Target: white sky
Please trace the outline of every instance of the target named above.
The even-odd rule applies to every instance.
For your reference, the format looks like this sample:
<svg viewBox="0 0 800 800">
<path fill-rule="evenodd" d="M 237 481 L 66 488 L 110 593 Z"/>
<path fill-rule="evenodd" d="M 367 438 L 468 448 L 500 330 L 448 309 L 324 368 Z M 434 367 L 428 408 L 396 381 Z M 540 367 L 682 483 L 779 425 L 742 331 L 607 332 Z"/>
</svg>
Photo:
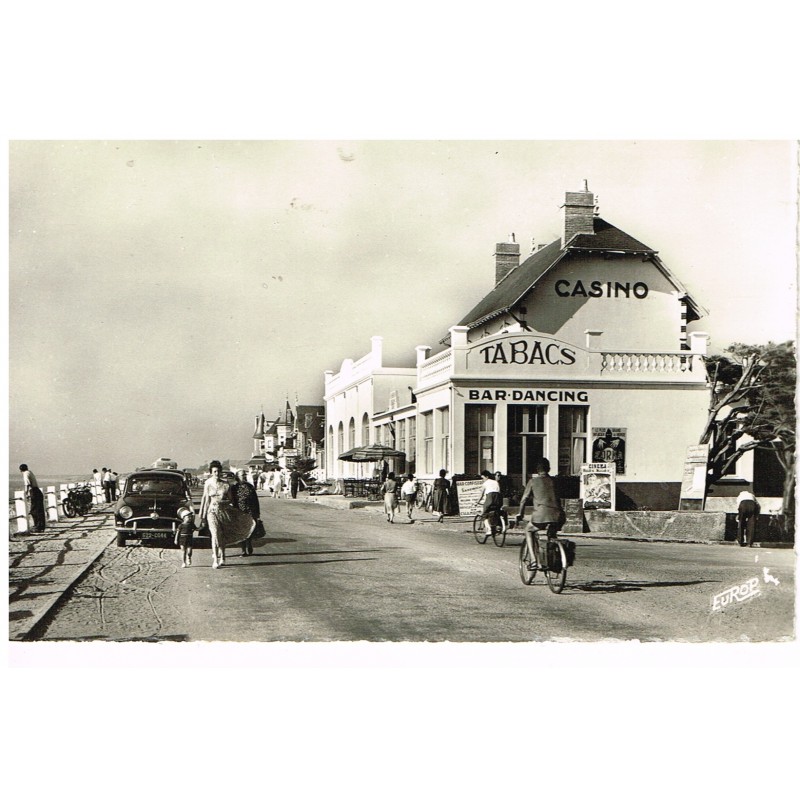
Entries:
<svg viewBox="0 0 800 800">
<path fill-rule="evenodd" d="M 533 236 L 543 244 L 559 237 L 564 191 L 581 189 L 584 177 L 599 197 L 602 217 L 654 248 L 711 315 L 694 326 L 711 333 L 713 350 L 737 340 L 753 343 L 794 338 L 795 146 L 789 142 L 525 141 L 18 141 L 10 143 L 10 464 L 26 461 L 41 473 L 80 472 L 107 465 L 122 472 L 167 455 L 190 467 L 216 457 L 246 458 L 251 452 L 254 416 L 263 408 L 268 418 L 289 402 L 322 403 L 323 372 L 369 351 L 371 335 L 382 335 L 387 365 L 413 364 L 415 344 L 433 345 L 493 286 L 495 244 L 514 232 L 525 256 Z"/>
</svg>

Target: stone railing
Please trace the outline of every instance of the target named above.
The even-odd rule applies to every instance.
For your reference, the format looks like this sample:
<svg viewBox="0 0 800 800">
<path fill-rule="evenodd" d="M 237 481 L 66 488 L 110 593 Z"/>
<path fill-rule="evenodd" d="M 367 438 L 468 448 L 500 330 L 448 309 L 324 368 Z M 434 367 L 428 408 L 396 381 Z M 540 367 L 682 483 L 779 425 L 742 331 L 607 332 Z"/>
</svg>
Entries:
<svg viewBox="0 0 800 800">
<path fill-rule="evenodd" d="M 693 371 L 693 362 L 696 354 L 689 351 L 682 351 L 678 352 L 654 353 L 619 352 L 601 352 L 601 372 L 652 373 L 668 373 L 689 372 Z"/>
<path fill-rule="evenodd" d="M 452 373 L 453 365 L 453 351 L 449 349 L 432 357 L 424 362 L 420 367 L 418 373 L 418 386 L 427 386 L 447 377 Z"/>
</svg>

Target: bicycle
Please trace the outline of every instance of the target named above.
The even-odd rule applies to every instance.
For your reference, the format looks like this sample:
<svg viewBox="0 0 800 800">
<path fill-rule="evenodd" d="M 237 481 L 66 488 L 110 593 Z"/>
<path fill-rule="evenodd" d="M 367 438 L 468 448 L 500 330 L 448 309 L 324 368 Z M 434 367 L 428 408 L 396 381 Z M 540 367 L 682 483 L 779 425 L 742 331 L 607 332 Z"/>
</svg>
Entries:
<svg viewBox="0 0 800 800">
<path fill-rule="evenodd" d="M 507 532 L 510 526 L 507 510 L 504 508 L 498 511 L 499 525 L 491 525 L 492 532 L 489 534 L 486 529 L 482 512 L 477 512 L 473 518 L 473 533 L 476 540 L 479 544 L 485 544 L 491 534 L 494 544 L 498 547 L 503 547 L 504 545 Z"/>
<path fill-rule="evenodd" d="M 537 566 L 532 568 L 528 547 L 527 538 L 521 543 L 519 555 L 519 571 L 522 582 L 526 585 L 532 584 L 537 571 L 541 570 L 551 591 L 558 594 L 562 591 L 566 582 L 567 571 L 574 559 L 568 555 L 564 543 L 555 534 L 550 537 L 545 536 L 547 531 L 533 530 L 533 538 L 534 554 Z M 539 539 L 539 533 L 544 533 L 547 543 L 543 557 Z M 575 545 L 569 542 L 572 551 Z"/>
</svg>

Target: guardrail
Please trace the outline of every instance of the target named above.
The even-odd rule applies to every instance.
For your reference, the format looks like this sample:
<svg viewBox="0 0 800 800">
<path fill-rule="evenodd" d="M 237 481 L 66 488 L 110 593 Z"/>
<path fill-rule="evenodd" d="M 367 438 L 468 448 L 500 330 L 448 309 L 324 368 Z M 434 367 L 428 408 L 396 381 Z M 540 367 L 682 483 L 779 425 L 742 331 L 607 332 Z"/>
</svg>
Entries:
<svg viewBox="0 0 800 800">
<path fill-rule="evenodd" d="M 47 486 L 44 491 L 45 499 L 45 510 L 48 522 L 58 522 L 62 511 L 62 503 L 70 490 L 80 486 L 88 486 L 92 493 L 93 506 L 105 501 L 105 494 L 101 484 L 68 483 L 60 485 L 57 491 L 56 486 Z M 32 527 L 28 504 L 24 491 L 15 491 L 13 499 L 9 498 L 9 532 L 26 533 L 30 531 Z"/>
</svg>

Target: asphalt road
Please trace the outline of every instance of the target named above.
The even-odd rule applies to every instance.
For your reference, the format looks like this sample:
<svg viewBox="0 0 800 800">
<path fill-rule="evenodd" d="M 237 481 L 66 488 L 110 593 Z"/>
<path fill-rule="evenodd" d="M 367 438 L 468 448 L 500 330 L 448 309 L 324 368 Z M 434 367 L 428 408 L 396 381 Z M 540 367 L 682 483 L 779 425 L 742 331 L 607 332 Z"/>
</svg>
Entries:
<svg viewBox="0 0 800 800">
<path fill-rule="evenodd" d="M 195 549 L 192 567 L 182 569 L 180 551 L 152 545 L 110 546 L 65 599 L 38 639 L 49 640 L 287 642 L 306 641 L 522 642 L 539 641 L 774 641 L 794 638 L 795 553 L 790 549 L 742 548 L 732 545 L 648 543 L 576 537 L 577 557 L 562 595 L 551 594 L 540 574 L 531 587 L 520 583 L 517 563 L 519 535 L 509 535 L 505 548 L 476 544 L 468 522 L 438 524 L 427 515 L 411 524 L 401 517 L 392 526 L 376 511 L 344 511 L 304 502 L 261 499 L 267 538 L 251 557 L 242 557 L 238 547 L 228 549 L 226 566 L 212 571 L 210 549 Z M 753 594 L 746 600 L 744 588 L 723 607 L 716 595 L 744 583 Z"/>
</svg>

